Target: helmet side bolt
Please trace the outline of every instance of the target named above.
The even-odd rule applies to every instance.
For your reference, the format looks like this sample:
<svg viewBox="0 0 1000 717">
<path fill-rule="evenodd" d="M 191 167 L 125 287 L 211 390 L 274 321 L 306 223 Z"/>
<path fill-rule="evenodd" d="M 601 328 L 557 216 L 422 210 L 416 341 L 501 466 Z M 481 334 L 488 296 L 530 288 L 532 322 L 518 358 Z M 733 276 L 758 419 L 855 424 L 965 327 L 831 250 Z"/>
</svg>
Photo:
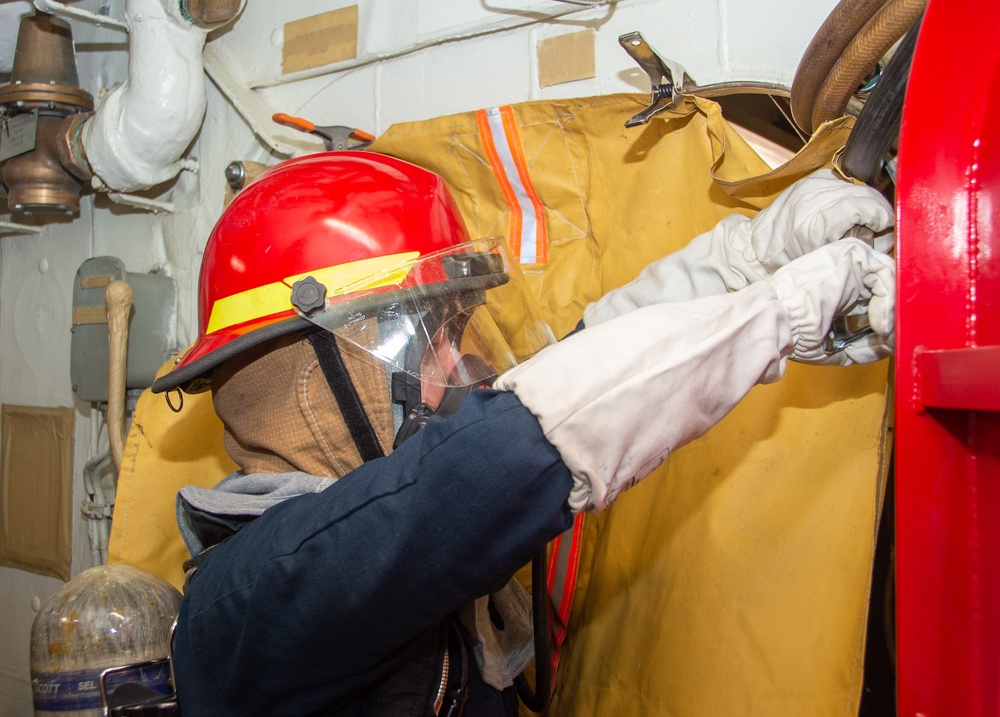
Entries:
<svg viewBox="0 0 1000 717">
<path fill-rule="evenodd" d="M 241 189 L 246 185 L 248 177 L 247 171 L 244 165 L 238 161 L 232 161 L 225 169 L 225 177 L 230 187 L 234 189 Z"/>
<path fill-rule="evenodd" d="M 324 307 L 326 302 L 326 287 L 311 275 L 293 283 L 291 302 L 302 314 L 307 316 Z"/>
</svg>

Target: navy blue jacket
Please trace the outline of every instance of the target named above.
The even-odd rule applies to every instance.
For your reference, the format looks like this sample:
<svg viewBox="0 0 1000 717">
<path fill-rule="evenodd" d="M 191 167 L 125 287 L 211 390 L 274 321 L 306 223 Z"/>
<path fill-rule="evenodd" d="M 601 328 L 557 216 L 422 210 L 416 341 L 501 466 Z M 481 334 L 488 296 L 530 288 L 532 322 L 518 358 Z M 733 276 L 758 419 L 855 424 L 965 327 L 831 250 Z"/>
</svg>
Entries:
<svg viewBox="0 0 1000 717">
<path fill-rule="evenodd" d="M 175 639 L 174 668 L 183 716 L 365 714 L 362 707 L 371 689 L 399 672 L 445 617 L 469 601 L 499 589 L 549 541 L 573 523 L 566 503 L 573 480 L 554 447 L 546 440 L 535 417 L 511 393 L 484 389 L 471 393 L 453 418 L 431 420 L 425 429 L 385 457 L 367 462 L 322 492 L 292 498 L 269 509 L 207 554 L 182 601 Z M 465 717 L 479 717 L 472 699 Z"/>
</svg>

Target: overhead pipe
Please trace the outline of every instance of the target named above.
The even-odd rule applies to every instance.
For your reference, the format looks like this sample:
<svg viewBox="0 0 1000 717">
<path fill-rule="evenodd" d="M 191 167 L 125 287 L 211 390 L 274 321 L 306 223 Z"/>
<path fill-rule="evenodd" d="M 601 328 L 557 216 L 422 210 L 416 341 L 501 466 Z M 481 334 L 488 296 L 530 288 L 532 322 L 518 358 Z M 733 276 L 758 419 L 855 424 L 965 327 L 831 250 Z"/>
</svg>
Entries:
<svg viewBox="0 0 1000 717">
<path fill-rule="evenodd" d="M 64 147 L 64 155 L 75 171 L 85 178 L 96 177 L 92 182 L 97 188 L 125 192 L 148 188 L 169 180 L 190 165 L 181 158 L 201 127 L 206 107 L 206 97 L 202 55 L 207 32 L 228 23 L 241 11 L 245 0 L 126 0 L 125 21 L 129 31 L 128 79 L 104 95 L 94 114 L 68 130 Z"/>
<path fill-rule="evenodd" d="M 96 188 L 121 193 L 152 187 L 173 178 L 184 168 L 194 166 L 181 158 L 202 125 L 206 104 L 202 57 L 206 33 L 231 21 L 241 10 L 246 0 L 126 0 L 125 22 L 114 22 L 52 0 L 35 0 L 36 13 L 21 20 L 10 85 L 0 87 L 0 113 L 11 118 L 23 113 L 35 140 L 28 150 L 0 160 L 0 175 L 10 209 L 25 213 L 78 213 L 81 182 L 88 182 Z M 130 31 L 128 79 L 103 96 L 95 113 L 91 96 L 78 87 L 75 56 L 70 26 L 51 12 L 118 26 Z"/>
</svg>

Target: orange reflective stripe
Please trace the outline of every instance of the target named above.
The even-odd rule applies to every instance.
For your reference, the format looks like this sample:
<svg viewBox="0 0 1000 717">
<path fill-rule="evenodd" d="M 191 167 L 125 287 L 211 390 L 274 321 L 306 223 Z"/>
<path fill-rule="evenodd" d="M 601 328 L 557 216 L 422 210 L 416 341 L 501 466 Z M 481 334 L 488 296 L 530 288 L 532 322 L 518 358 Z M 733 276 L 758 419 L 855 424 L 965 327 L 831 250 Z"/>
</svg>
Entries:
<svg viewBox="0 0 1000 717">
<path fill-rule="evenodd" d="M 481 109 L 476 112 L 477 126 L 487 160 L 499 185 L 510 212 L 510 225 L 507 239 L 512 252 L 516 257 L 520 257 L 521 229 L 521 222 L 522 216 L 520 204 L 517 200 L 514 190 L 507 178 L 507 173 L 499 156 L 494 140 L 489 117 L 491 110 Z"/>
<path fill-rule="evenodd" d="M 548 567 L 547 588 L 554 608 L 555 618 L 552 633 L 552 643 L 551 664 L 554 683 L 557 668 L 559 663 L 561 646 L 565 640 L 577 584 L 578 571 L 582 545 L 582 537 L 585 514 L 581 512 L 576 515 L 572 526 L 554 539 Z"/>
<path fill-rule="evenodd" d="M 510 227 L 508 243 L 521 264 L 547 263 L 547 232 L 543 205 L 531 181 L 526 160 L 511 106 L 504 106 L 478 110 L 476 114 L 477 126 L 486 157 L 510 211 Z"/>
<path fill-rule="evenodd" d="M 260 318 L 291 310 L 291 287 L 294 282 L 311 275 L 326 287 L 328 297 L 349 290 L 357 290 L 401 284 L 411 268 L 408 264 L 419 257 L 419 252 L 403 252 L 382 257 L 376 257 L 318 269 L 292 276 L 280 281 L 253 288 L 218 300 L 213 305 L 206 330 L 207 334 Z"/>
<path fill-rule="evenodd" d="M 534 216 L 534 252 L 533 261 L 526 261 L 522 259 L 522 263 L 547 263 L 547 232 L 543 205 L 539 199 L 530 177 L 527 163 L 519 133 L 511 106 L 502 106 L 499 110 L 511 155 L 514 161 L 523 191 L 530 203 L 532 212 Z"/>
</svg>

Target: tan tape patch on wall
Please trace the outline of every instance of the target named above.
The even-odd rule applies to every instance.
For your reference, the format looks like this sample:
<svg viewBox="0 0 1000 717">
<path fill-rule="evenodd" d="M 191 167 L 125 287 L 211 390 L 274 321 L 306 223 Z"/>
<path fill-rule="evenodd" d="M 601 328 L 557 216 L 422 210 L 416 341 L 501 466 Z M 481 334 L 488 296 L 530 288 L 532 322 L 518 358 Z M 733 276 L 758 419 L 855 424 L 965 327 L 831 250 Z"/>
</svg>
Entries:
<svg viewBox="0 0 1000 717">
<path fill-rule="evenodd" d="M 358 5 L 344 8 L 286 23 L 284 29 L 283 63 L 282 72 L 286 74 L 328 65 L 357 57 L 358 33 Z"/>
<path fill-rule="evenodd" d="M 66 580 L 70 578 L 74 413 L 72 408 L 52 408 L 6 405 L 0 411 L 0 564 Z"/>
<path fill-rule="evenodd" d="M 566 34 L 542 40 L 537 43 L 539 78 L 539 86 L 543 87 L 595 77 L 595 63 L 594 34 L 592 30 L 588 29 L 583 31 Z"/>
</svg>

